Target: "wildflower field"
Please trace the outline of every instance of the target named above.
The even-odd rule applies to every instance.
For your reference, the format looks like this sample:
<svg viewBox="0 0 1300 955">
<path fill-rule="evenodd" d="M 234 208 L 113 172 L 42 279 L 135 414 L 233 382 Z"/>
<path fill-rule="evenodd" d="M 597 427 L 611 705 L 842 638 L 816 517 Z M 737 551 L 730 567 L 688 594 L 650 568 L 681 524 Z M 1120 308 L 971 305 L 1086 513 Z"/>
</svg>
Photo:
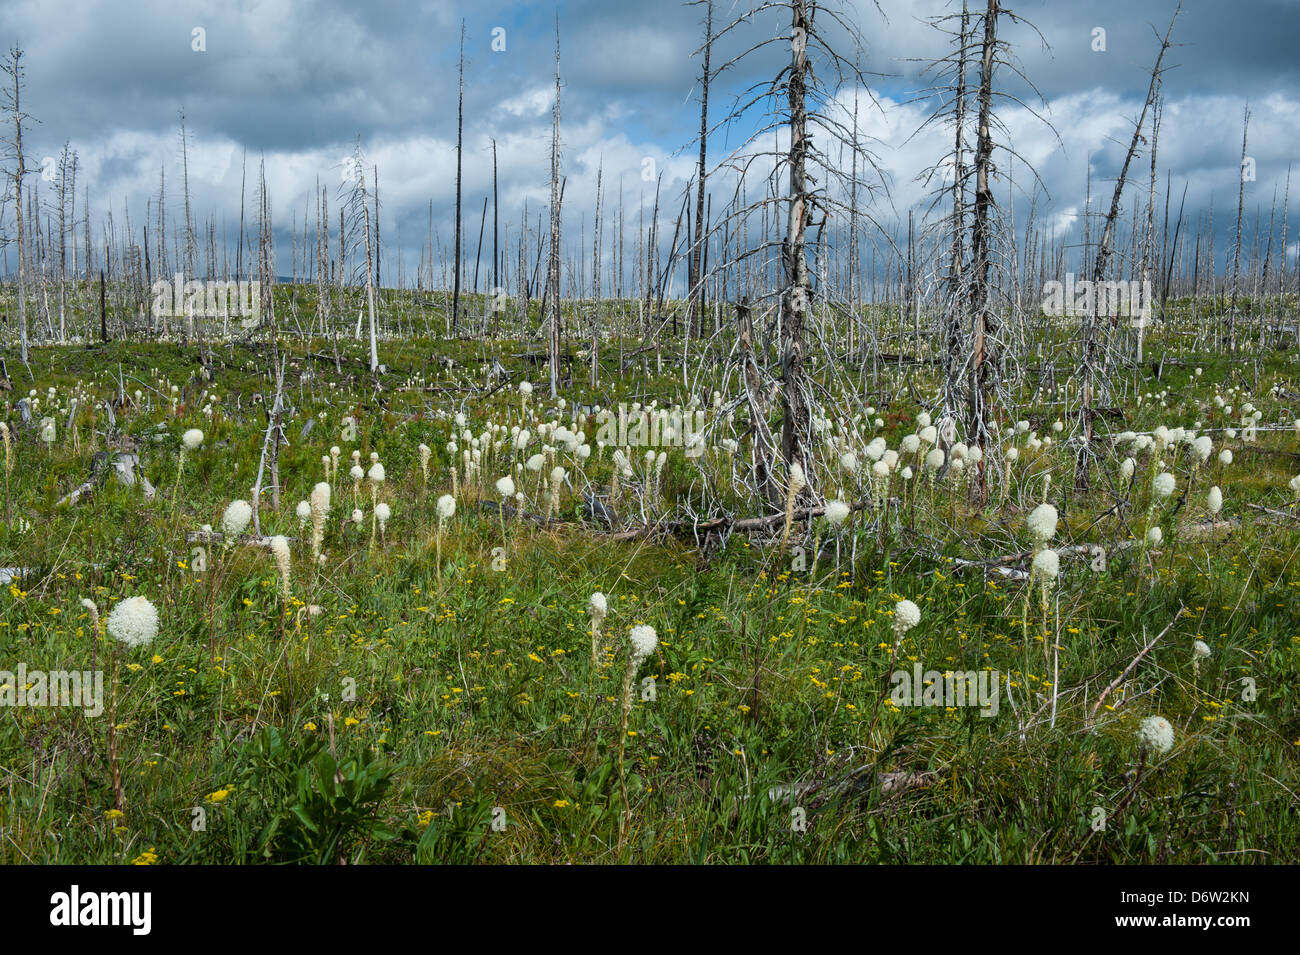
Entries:
<svg viewBox="0 0 1300 955">
<path fill-rule="evenodd" d="M 981 449 L 929 414 L 939 405 L 940 371 L 924 363 L 881 364 L 868 394 L 842 373 L 822 374 L 808 467 L 754 473 L 755 434 L 765 423 L 729 366 L 687 375 L 670 351 L 633 340 L 603 343 L 596 359 L 574 344 L 570 378 L 552 399 L 525 343 L 391 337 L 378 343 L 382 373 L 368 372 L 363 341 L 280 337 L 220 343 L 121 342 L 36 347 L 3 404 L 5 481 L 0 551 L 0 862 L 97 864 L 706 862 L 711 863 L 1263 863 L 1295 860 L 1300 844 L 1296 770 L 1300 762 L 1300 385 L 1291 351 L 1201 354 L 1175 323 L 1150 330 L 1150 360 L 1120 375 L 1111 412 L 1096 421 L 1087 486 L 1082 485 L 1066 393 L 1027 383 Z M 30 671 L 103 671 L 103 709 L 33 702 L 34 681 L 17 685 L 16 662 Z M 951 699 L 952 672 L 991 676 L 979 704 Z"/>
</svg>

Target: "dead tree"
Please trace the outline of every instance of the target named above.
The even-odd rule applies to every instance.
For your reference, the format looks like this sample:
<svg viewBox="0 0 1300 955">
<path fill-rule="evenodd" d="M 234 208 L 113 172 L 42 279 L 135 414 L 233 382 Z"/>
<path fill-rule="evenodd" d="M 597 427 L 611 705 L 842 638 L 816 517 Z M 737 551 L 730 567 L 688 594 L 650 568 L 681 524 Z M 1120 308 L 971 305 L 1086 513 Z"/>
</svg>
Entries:
<svg viewBox="0 0 1300 955">
<path fill-rule="evenodd" d="M 696 201 L 694 230 L 688 270 L 688 309 L 687 328 L 699 327 L 703 282 L 701 271 L 705 217 L 705 196 L 707 172 L 708 101 L 712 42 L 713 0 L 703 0 L 705 7 L 705 40 L 701 49 L 703 60 L 701 76 L 699 154 L 696 177 Z"/>
<path fill-rule="evenodd" d="M 1226 316 L 1226 342 L 1229 353 L 1236 353 L 1236 323 L 1238 302 L 1243 213 L 1245 186 L 1247 179 L 1247 166 L 1248 130 L 1251 110 L 1246 106 L 1243 113 L 1243 127 L 1241 161 L 1239 167 L 1239 194 L 1235 233 L 1231 282 L 1230 304 Z"/>
<path fill-rule="evenodd" d="M 462 19 L 459 54 L 457 153 L 454 248 L 452 323 L 451 329 L 453 337 L 458 334 L 458 322 L 461 284 L 462 198 L 463 126 L 463 79 L 465 23 Z"/>
<path fill-rule="evenodd" d="M 1080 425 L 1082 429 L 1082 441 L 1076 461 L 1076 487 L 1086 491 L 1090 482 L 1090 466 L 1093 455 L 1092 444 L 1095 412 L 1094 407 L 1099 387 L 1105 384 L 1099 380 L 1099 353 L 1100 317 L 1104 297 L 1093 292 L 1093 305 L 1083 316 L 1081 332 L 1082 341 Z M 1181 1 L 1164 36 L 1152 72 L 1148 91 L 1114 189 L 1109 211 L 1103 225 L 1095 255 L 1091 278 L 1094 290 L 1099 288 L 1105 277 L 1108 261 L 1113 251 L 1115 227 L 1119 214 L 1122 191 L 1127 180 L 1129 168 L 1138 150 L 1147 114 L 1154 103 L 1162 71 L 1163 58 L 1171 44 L 1170 37 L 1181 8 Z"/>
<path fill-rule="evenodd" d="M 988 0 L 984 12 L 973 16 L 965 3 L 960 12 L 935 18 L 931 25 L 952 35 L 955 50 L 929 66 L 948 81 L 928 91 L 941 96 L 941 108 L 927 118 L 919 129 L 940 121 L 953 127 L 953 151 L 920 175 L 925 181 L 942 172 L 934 203 L 949 201 L 953 210 L 928 231 L 937 245 L 948 247 L 948 263 L 939 285 L 944 378 L 942 420 L 965 419 L 965 441 L 986 451 L 992 443 L 990 426 L 995 408 L 1006 404 L 1003 368 L 1008 336 L 1014 333 L 1019 308 L 1018 297 L 1002 287 L 992 270 L 995 259 L 1016 263 L 1014 221 L 1006 222 L 994 198 L 993 185 L 1000 180 L 1014 188 L 1008 167 L 1000 169 L 994 155 L 1002 152 L 1013 160 L 1016 155 L 994 106 L 1001 98 L 1025 107 L 1019 99 L 998 89 L 999 70 L 1009 70 L 1037 92 L 1011 60 L 1009 43 L 998 38 L 1000 20 L 1034 27 L 993 0 Z M 977 467 L 972 491 L 977 504 L 987 497 L 987 468 L 998 462 L 986 453 Z M 967 166 L 967 126 L 973 95 L 975 118 L 973 165 Z M 967 77 L 972 57 L 978 57 L 978 86 L 969 91 Z M 967 191 L 973 178 L 973 198 L 968 202 Z M 969 261 L 966 233 L 969 218 Z"/>
<path fill-rule="evenodd" d="M 11 175 L 15 198 L 15 214 L 19 264 L 17 288 L 17 306 L 20 342 L 20 359 L 25 368 L 32 374 L 28 360 L 29 339 L 26 309 L 27 247 L 24 229 L 23 196 L 23 181 L 26 171 L 23 147 L 23 122 L 31 117 L 21 109 L 21 96 L 23 84 L 22 50 L 15 46 L 9 52 L 1 67 L 10 80 L 4 91 L 5 108 L 14 127 L 14 137 L 6 142 L 16 165 Z"/>
<path fill-rule="evenodd" d="M 789 468 L 799 465 L 811 484 L 815 479 L 811 425 L 815 398 L 807 363 L 823 359 L 829 349 L 806 350 L 809 336 L 822 343 L 826 337 L 820 324 L 831 309 L 846 309 L 847 302 L 831 302 L 832 291 L 810 266 L 809 255 L 822 259 L 828 239 L 827 225 L 833 216 L 851 220 L 851 209 L 846 197 L 853 191 L 853 210 L 859 207 L 848 176 L 822 144 L 839 145 L 871 158 L 849 127 L 853 119 L 836 98 L 835 90 L 849 81 L 866 88 L 867 80 L 857 64 L 863 45 L 861 33 L 841 8 L 796 0 L 757 3 L 711 34 L 713 43 L 730 41 L 733 33 L 769 10 L 790 17 L 777 35 L 761 39 L 711 72 L 712 79 L 771 43 L 790 43 L 789 60 L 772 81 L 749 87 L 721 124 L 736 122 L 756 103 L 769 103 L 768 120 L 718 165 L 732 168 L 736 183 L 731 212 L 720 222 L 706 224 L 705 235 L 723 229 L 737 237 L 744 249 L 725 263 L 738 274 L 737 285 L 747 282 L 739 275 L 767 276 L 771 286 L 761 296 L 775 301 L 761 343 L 755 341 L 746 379 L 757 388 L 766 372 L 757 362 L 767 357 L 769 334 L 777 333 L 780 371 L 781 436 L 779 449 L 755 447 L 758 492 L 769 499 L 782 491 L 772 478 L 777 453 Z M 760 160 L 771 161 L 774 168 L 763 197 L 746 199 L 745 175 Z M 755 247 L 747 237 L 750 216 L 761 218 L 763 237 Z M 784 216 L 780 241 L 768 240 L 768 221 L 776 226 L 776 215 Z M 789 132 L 789 146 L 764 147 L 782 128 Z M 752 421 L 751 431 L 757 441 L 766 431 L 766 423 Z M 850 58 L 838 52 L 846 43 L 854 48 Z M 826 299 L 826 307 L 813 310 L 818 295 Z M 752 402 L 751 415 L 761 414 L 759 402 Z M 749 264 L 754 257 L 761 259 L 755 270 Z"/>
<path fill-rule="evenodd" d="M 561 229 L 560 206 L 561 201 L 559 176 L 560 164 L 559 141 L 560 103 L 560 49 L 558 15 L 558 10 L 556 16 L 555 63 L 555 94 L 551 151 L 550 208 L 550 243 L 547 274 L 547 292 L 550 307 L 549 336 L 549 372 L 550 396 L 553 400 L 558 396 L 559 378 L 561 307 L 560 296 L 560 233 Z"/>
</svg>

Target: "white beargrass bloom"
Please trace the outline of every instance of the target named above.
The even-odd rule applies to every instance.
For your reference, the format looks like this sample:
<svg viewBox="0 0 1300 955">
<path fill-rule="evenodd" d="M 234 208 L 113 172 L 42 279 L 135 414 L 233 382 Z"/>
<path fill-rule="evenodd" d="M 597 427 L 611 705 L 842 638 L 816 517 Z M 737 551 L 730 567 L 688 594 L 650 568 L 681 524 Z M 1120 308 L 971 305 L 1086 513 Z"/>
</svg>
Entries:
<svg viewBox="0 0 1300 955">
<path fill-rule="evenodd" d="M 1059 555 L 1055 550 L 1045 549 L 1036 554 L 1032 562 L 1032 569 L 1035 574 L 1047 581 L 1053 581 L 1059 576 Z"/>
<path fill-rule="evenodd" d="M 1153 481 L 1153 491 L 1158 498 L 1163 499 L 1170 497 L 1175 489 L 1176 483 L 1174 476 L 1168 472 L 1163 472 L 1156 475 Z"/>
<path fill-rule="evenodd" d="M 1132 457 L 1126 457 L 1120 465 L 1120 474 L 1122 479 L 1126 481 L 1130 480 L 1134 474 L 1136 463 Z"/>
<path fill-rule="evenodd" d="M 454 516 L 456 505 L 455 498 L 449 494 L 444 494 L 438 498 L 436 507 L 438 517 L 440 522 L 448 520 Z"/>
<path fill-rule="evenodd" d="M 1213 443 L 1211 437 L 1203 435 L 1194 439 L 1193 444 L 1194 451 L 1200 463 L 1205 463 L 1209 458 L 1213 449 Z"/>
<path fill-rule="evenodd" d="M 351 519 L 354 524 L 360 525 L 364 520 L 364 515 L 362 510 L 358 508 L 354 508 L 351 514 Z"/>
<path fill-rule="evenodd" d="M 850 451 L 842 454 L 839 459 L 839 464 L 843 470 L 851 474 L 856 472 L 858 463 L 856 455 Z"/>
<path fill-rule="evenodd" d="M 532 455 L 527 461 L 526 465 L 529 471 L 539 472 L 545 462 L 545 456 L 540 453 Z"/>
<path fill-rule="evenodd" d="M 385 502 L 379 502 L 375 507 L 374 512 L 381 530 L 383 530 L 387 521 L 391 518 L 391 507 Z"/>
<path fill-rule="evenodd" d="M 1137 735 L 1141 744 L 1153 749 L 1158 753 L 1163 755 L 1172 748 L 1174 741 L 1174 729 L 1168 720 L 1160 716 L 1151 716 L 1144 720 L 1137 731 Z"/>
<path fill-rule="evenodd" d="M 920 443 L 920 439 L 918 435 L 914 434 L 908 434 L 901 440 L 900 447 L 901 452 L 905 454 L 913 454 L 919 449 Z"/>
<path fill-rule="evenodd" d="M 496 481 L 495 487 L 499 495 L 503 498 L 511 498 L 515 493 L 515 486 L 511 477 L 506 475 Z"/>
<path fill-rule="evenodd" d="M 1220 453 L 1218 457 L 1220 464 L 1225 465 L 1230 465 L 1233 459 L 1233 455 L 1231 449 L 1223 449 Z"/>
<path fill-rule="evenodd" d="M 183 433 L 182 440 L 183 446 L 189 450 L 195 450 L 201 445 L 204 439 L 204 435 L 202 431 L 198 429 L 190 429 Z"/>
<path fill-rule="evenodd" d="M 882 459 L 873 463 L 871 470 L 874 477 L 881 480 L 888 478 L 890 471 L 890 466 L 888 462 L 882 458 Z"/>
<path fill-rule="evenodd" d="M 236 537 L 244 532 L 252 518 L 252 506 L 245 500 L 235 500 L 227 507 L 223 515 L 221 523 L 223 533 L 229 537 Z"/>
<path fill-rule="evenodd" d="M 906 466 L 899 472 L 901 480 L 910 481 L 913 476 L 913 472 L 911 466 Z"/>
<path fill-rule="evenodd" d="M 932 470 L 937 470 L 943 466 L 945 459 L 945 455 L 942 449 L 938 448 L 934 448 L 925 455 L 924 461 L 926 468 Z"/>
<path fill-rule="evenodd" d="M 827 519 L 833 527 L 837 527 L 843 524 L 849 515 L 851 509 L 849 505 L 843 501 L 839 500 L 828 501 L 825 507 L 825 515 Z"/>
<path fill-rule="evenodd" d="M 633 673 L 649 655 L 654 652 L 658 642 L 655 629 L 648 625 L 640 625 L 632 628 L 629 634 L 630 656 L 630 666 Z"/>
<path fill-rule="evenodd" d="M 156 637 L 159 625 L 157 612 L 153 604 L 144 596 L 134 596 L 121 601 L 114 606 L 107 617 L 106 629 L 113 638 L 130 647 L 143 646 L 148 645 Z"/>
<path fill-rule="evenodd" d="M 531 395 L 533 390 L 531 383 L 524 381 L 519 384 L 518 389 L 519 393 L 525 397 Z"/>
<path fill-rule="evenodd" d="M 789 490 L 790 496 L 795 496 L 807 487 L 807 483 L 805 474 L 801 464 L 797 461 L 790 467 Z"/>
<path fill-rule="evenodd" d="M 281 580 L 282 593 L 286 601 L 290 598 L 290 573 L 291 567 L 290 546 L 287 538 L 282 535 L 275 535 L 270 542 L 270 549 L 278 568 Z"/>
<path fill-rule="evenodd" d="M 1146 534 L 1147 543 L 1152 546 L 1158 546 L 1162 542 L 1163 536 L 1162 529 L 1157 525 L 1150 528 Z"/>
<path fill-rule="evenodd" d="M 935 444 L 937 440 L 937 430 L 933 425 L 922 428 L 919 433 L 919 437 L 921 441 L 927 444 Z"/>
<path fill-rule="evenodd" d="M 1027 526 L 1032 536 L 1037 540 L 1045 542 L 1050 540 L 1056 535 L 1058 519 L 1058 511 L 1054 506 L 1048 503 L 1044 503 L 1037 506 L 1029 515 L 1027 519 Z"/>
<path fill-rule="evenodd" d="M 918 414 L 916 420 L 918 427 L 923 428 L 931 425 L 932 421 L 931 416 L 927 413 L 923 411 Z"/>
<path fill-rule="evenodd" d="M 1289 485 L 1293 493 L 1294 493 L 1300 496 L 1300 475 L 1297 475 L 1290 480 Z"/>
<path fill-rule="evenodd" d="M 1196 640 L 1193 645 L 1193 660 L 1200 660 L 1205 659 L 1211 656 L 1211 648 L 1204 641 Z"/>
<path fill-rule="evenodd" d="M 354 465 L 350 470 L 350 475 L 353 481 L 358 484 L 365 477 L 365 472 L 360 465 Z"/>
<path fill-rule="evenodd" d="M 918 624 L 921 616 L 919 607 L 912 600 L 904 599 L 897 602 L 895 606 L 892 627 L 896 637 L 899 638 Z"/>
<path fill-rule="evenodd" d="M 296 514 L 299 520 L 299 525 L 300 529 L 304 528 L 311 517 L 312 513 L 312 508 L 310 503 L 305 500 L 300 500 L 296 507 Z"/>
<path fill-rule="evenodd" d="M 1211 516 L 1215 515 L 1221 510 L 1223 503 L 1223 497 L 1221 489 L 1216 485 L 1211 488 L 1207 496 L 1207 507 Z"/>
<path fill-rule="evenodd" d="M 1013 463 L 1018 460 L 1019 454 L 1019 450 L 1013 446 L 1007 449 L 1005 455 L 1007 462 Z"/>
<path fill-rule="evenodd" d="M 383 464 L 375 460 L 369 471 L 368 476 L 369 481 L 374 485 L 378 485 L 383 483 L 386 477 L 386 473 Z"/>
<path fill-rule="evenodd" d="M 597 628 L 607 615 L 607 601 L 605 595 L 601 592 L 595 592 L 590 596 L 588 607 L 593 623 L 593 629 Z"/>
</svg>

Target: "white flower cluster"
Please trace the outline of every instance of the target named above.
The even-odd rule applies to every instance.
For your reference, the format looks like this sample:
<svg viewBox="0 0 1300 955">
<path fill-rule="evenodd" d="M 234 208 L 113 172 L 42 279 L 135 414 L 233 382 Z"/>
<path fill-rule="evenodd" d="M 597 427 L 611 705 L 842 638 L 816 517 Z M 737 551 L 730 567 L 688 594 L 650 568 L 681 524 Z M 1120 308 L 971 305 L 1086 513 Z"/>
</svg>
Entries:
<svg viewBox="0 0 1300 955">
<path fill-rule="evenodd" d="M 156 637 L 159 625 L 157 611 L 151 602 L 144 596 L 134 596 L 121 601 L 114 606 L 106 619 L 106 629 L 113 638 L 130 647 L 146 646 Z"/>
</svg>

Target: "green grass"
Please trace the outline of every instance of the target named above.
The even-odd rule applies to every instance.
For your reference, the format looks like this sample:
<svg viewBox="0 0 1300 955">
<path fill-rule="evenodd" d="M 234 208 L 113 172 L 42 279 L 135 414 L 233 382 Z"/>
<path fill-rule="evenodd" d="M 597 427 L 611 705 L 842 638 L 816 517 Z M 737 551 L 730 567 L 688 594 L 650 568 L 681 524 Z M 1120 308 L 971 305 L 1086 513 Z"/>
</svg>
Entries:
<svg viewBox="0 0 1300 955">
<path fill-rule="evenodd" d="M 1112 479 L 1118 459 L 1108 450 L 1091 493 L 1068 488 L 1073 459 L 1060 445 L 1023 455 L 990 507 L 976 513 L 959 487 L 914 485 L 895 521 L 859 510 L 809 574 L 814 542 L 836 539 L 823 520 L 795 524 L 784 556 L 774 535 L 736 535 L 703 552 L 670 537 L 616 542 L 580 519 L 580 503 L 565 491 L 559 528 L 501 519 L 462 487 L 435 566 L 436 496 L 450 491 L 447 413 L 463 409 L 477 434 L 488 422 L 520 423 L 521 397 L 509 388 L 486 397 L 462 386 L 484 378 L 478 361 L 501 353 L 516 379 L 533 375 L 512 355 L 532 347 L 417 338 L 383 344 L 387 389 L 376 396 L 364 371 L 307 359 L 333 343 L 281 342 L 294 362 L 279 514 L 263 495 L 262 532 L 286 534 L 293 550 L 292 599 L 283 601 L 272 556 L 257 547 L 187 544 L 184 538 L 250 492 L 267 421 L 251 394 L 266 390 L 264 358 L 255 348 L 213 346 L 216 385 L 197 380 L 197 348 L 155 343 L 34 349 L 31 387 L 67 393 L 78 382 L 100 399 L 141 388 L 144 400 L 117 413 L 159 495 L 153 503 L 110 481 L 74 508 L 54 504 L 86 476 L 107 417 L 83 401 L 72 438 L 63 412 L 50 449 L 29 430 L 16 437 L 0 539 L 0 566 L 27 569 L 0 597 L 0 668 L 87 669 L 95 640 L 84 597 L 106 612 L 115 600 L 142 593 L 158 607 L 162 630 L 149 648 L 97 648 L 98 666 L 117 669 L 117 744 L 125 814 L 115 819 L 107 718 L 65 708 L 5 708 L 0 714 L 0 863 L 501 862 L 1255 863 L 1294 860 L 1300 845 L 1295 773 L 1300 752 L 1300 531 L 1246 506 L 1287 509 L 1296 435 L 1265 431 L 1255 446 L 1213 435 L 1237 461 L 1198 472 L 1185 503 L 1186 455 L 1168 455 L 1179 493 L 1155 511 L 1166 540 L 1154 555 L 1111 547 L 1104 573 L 1066 557 L 1043 632 L 1038 586 L 958 568 L 951 559 L 983 560 L 1031 548 L 1023 523 L 1049 472 L 1062 523 L 1056 543 L 1116 543 L 1145 530 L 1151 454 L 1141 456 L 1131 489 Z M 1157 383 L 1140 370 L 1139 391 L 1170 390 L 1169 410 L 1119 394 L 1126 428 L 1232 424 L 1211 402 L 1215 382 L 1239 373 L 1208 355 L 1187 355 Z M 925 669 L 995 669 L 1012 681 L 992 719 L 970 708 L 894 707 L 887 700 L 889 672 L 921 662 Z M 729 479 L 747 458 L 710 450 L 700 471 L 674 450 L 665 473 L 663 501 L 746 517 L 770 512 Z M 392 521 L 371 547 L 369 491 L 363 488 L 364 529 L 339 527 L 353 505 L 349 452 L 383 459 Z M 323 474 L 320 458 L 335 443 L 344 451 L 320 568 L 293 511 Z M 680 393 L 680 368 L 621 384 L 613 345 L 602 351 L 602 388 L 566 390 L 568 401 L 604 403 Z M 622 767 L 631 817 L 623 824 L 618 735 L 627 632 L 638 622 L 655 626 L 661 643 L 637 674 Z M 1293 372 L 1284 358 L 1261 358 L 1260 385 L 1229 403 L 1255 402 L 1272 422 L 1295 417 L 1267 388 Z M 1139 751 L 1136 726 L 1154 713 L 1175 725 L 1175 747 L 1165 755 Z M 917 407 L 903 396 L 880 407 L 890 447 L 913 428 Z M 882 391 L 933 393 L 935 369 L 889 370 Z M 1196 531 L 1212 482 L 1223 486 L 1230 528 Z M 599 589 L 611 608 L 593 670 L 587 599 Z M 892 611 L 902 596 L 918 602 L 923 619 L 893 650 Z M 202 427 L 205 444 L 187 457 L 177 506 L 172 511 L 180 433 Z M 1099 695 L 1166 626 L 1170 630 L 1091 717 Z M 610 449 L 592 454 L 581 473 L 599 488 L 611 479 Z M 869 489 L 827 472 L 819 483 L 863 500 Z M 1043 434 L 1060 409 L 1023 397 Z M 201 394 L 214 387 L 222 397 L 211 420 L 201 414 Z M 880 781 L 899 772 L 922 782 L 900 793 Z M 434 450 L 426 489 L 416 448 L 421 441 Z M 1206 640 L 1213 654 L 1193 670 L 1192 640 Z M 430 356 L 452 355 L 463 367 L 448 375 Z M 347 414 L 359 424 L 354 443 L 339 437 Z M 551 407 L 539 385 L 529 413 Z M 537 476 L 524 472 L 531 511 Z M 772 786 L 805 787 L 772 799 Z M 485 495 L 502 468 L 483 473 Z"/>
</svg>

